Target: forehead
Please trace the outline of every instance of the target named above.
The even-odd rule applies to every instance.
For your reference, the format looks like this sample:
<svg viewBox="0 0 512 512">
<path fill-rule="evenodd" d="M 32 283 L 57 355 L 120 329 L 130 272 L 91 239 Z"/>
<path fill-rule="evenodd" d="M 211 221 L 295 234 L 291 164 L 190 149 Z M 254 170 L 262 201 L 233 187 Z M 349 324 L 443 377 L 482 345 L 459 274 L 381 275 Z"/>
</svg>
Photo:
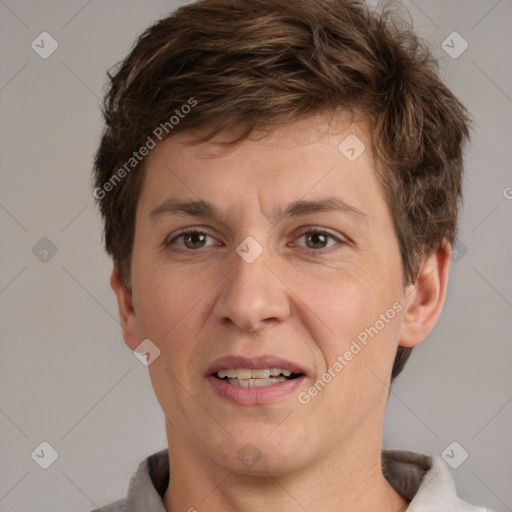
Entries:
<svg viewBox="0 0 512 512">
<path fill-rule="evenodd" d="M 221 158 L 227 156 L 241 146 L 248 148 L 252 146 L 280 147 L 297 150 L 297 145 L 308 145 L 321 141 L 325 144 L 329 144 L 339 136 L 345 134 L 354 133 L 361 139 L 371 139 L 371 119 L 365 111 L 358 109 L 351 110 L 339 108 L 335 111 L 324 109 L 299 117 L 289 123 L 276 125 L 268 124 L 255 129 L 248 137 L 239 143 L 235 144 L 229 144 L 244 126 L 239 124 L 234 124 L 215 134 L 211 140 L 205 143 L 195 145 L 197 149 L 197 154 L 204 158 Z M 168 139 L 170 145 L 172 140 L 177 144 L 194 145 L 194 139 L 201 137 L 210 132 L 214 125 L 207 123 L 198 127 L 180 132 Z M 333 140 L 326 140 L 329 135 L 334 136 Z"/>
<path fill-rule="evenodd" d="M 207 143 L 193 144 L 195 138 L 201 135 L 201 130 L 181 132 L 163 141 L 147 157 L 145 182 L 139 202 L 148 215 L 161 203 L 167 200 L 169 209 L 179 199 L 190 203 L 210 200 L 208 208 L 217 204 L 218 209 L 228 209 L 233 205 L 241 215 L 245 205 L 249 209 L 253 206 L 271 219 L 290 213 L 290 208 L 307 209 L 306 201 L 316 201 L 330 197 L 332 203 L 339 199 L 346 207 L 346 212 L 365 212 L 377 198 L 368 201 L 369 196 L 383 196 L 377 183 L 371 145 L 370 123 L 362 116 L 355 116 L 349 112 L 341 112 L 334 116 L 316 114 L 267 131 L 253 133 L 251 137 L 231 147 L 221 146 L 234 135 L 228 132 L 220 133 Z"/>
</svg>

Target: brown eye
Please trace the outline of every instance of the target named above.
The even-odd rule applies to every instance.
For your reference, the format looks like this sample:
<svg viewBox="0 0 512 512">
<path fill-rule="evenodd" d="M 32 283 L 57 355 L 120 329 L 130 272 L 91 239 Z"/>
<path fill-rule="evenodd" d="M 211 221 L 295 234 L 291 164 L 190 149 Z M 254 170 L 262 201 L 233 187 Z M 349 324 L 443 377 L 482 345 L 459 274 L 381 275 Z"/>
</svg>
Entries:
<svg viewBox="0 0 512 512">
<path fill-rule="evenodd" d="M 165 244 L 168 246 L 175 245 L 180 249 L 183 250 L 195 250 L 204 248 L 206 243 L 207 238 L 214 238 L 206 233 L 198 230 L 191 230 L 180 233 Z M 182 240 L 182 243 L 175 243 L 179 240 Z"/>
<path fill-rule="evenodd" d="M 319 250 L 327 248 L 340 243 L 343 244 L 345 242 L 331 233 L 323 229 L 313 229 L 309 228 L 309 230 L 305 231 L 300 234 L 298 239 L 304 238 L 305 242 L 305 247 L 309 249 Z M 333 243 L 329 243 L 329 239 L 335 242 Z"/>
<path fill-rule="evenodd" d="M 325 234 L 320 232 L 312 232 L 306 234 L 306 244 L 311 243 L 308 247 L 314 249 L 318 249 L 325 248 L 325 244 L 326 244 L 329 237 Z"/>
<path fill-rule="evenodd" d="M 194 232 L 195 233 L 188 233 L 183 235 L 183 239 L 184 243 L 187 248 L 194 249 L 198 248 L 203 247 L 207 235 L 202 233 L 198 233 Z"/>
</svg>

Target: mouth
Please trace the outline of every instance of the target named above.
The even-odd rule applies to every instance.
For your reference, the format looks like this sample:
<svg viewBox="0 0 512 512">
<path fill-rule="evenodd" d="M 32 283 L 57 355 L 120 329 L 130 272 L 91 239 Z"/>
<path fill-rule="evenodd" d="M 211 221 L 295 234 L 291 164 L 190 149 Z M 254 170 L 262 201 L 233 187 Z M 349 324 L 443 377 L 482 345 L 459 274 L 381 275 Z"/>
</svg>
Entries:
<svg viewBox="0 0 512 512">
<path fill-rule="evenodd" d="M 258 369 L 234 368 L 232 369 L 222 369 L 212 374 L 216 378 L 224 381 L 234 386 L 249 387 L 262 387 L 275 385 L 286 381 L 296 379 L 306 374 L 302 373 L 295 373 L 285 369 L 279 368 L 264 368 Z"/>
<path fill-rule="evenodd" d="M 239 356 L 228 356 L 216 360 L 207 368 L 205 376 L 217 394 L 228 401 L 246 405 L 260 405 L 273 403 L 292 393 L 303 383 L 307 376 L 305 370 L 297 364 L 279 357 L 267 355 L 250 358 Z"/>
</svg>

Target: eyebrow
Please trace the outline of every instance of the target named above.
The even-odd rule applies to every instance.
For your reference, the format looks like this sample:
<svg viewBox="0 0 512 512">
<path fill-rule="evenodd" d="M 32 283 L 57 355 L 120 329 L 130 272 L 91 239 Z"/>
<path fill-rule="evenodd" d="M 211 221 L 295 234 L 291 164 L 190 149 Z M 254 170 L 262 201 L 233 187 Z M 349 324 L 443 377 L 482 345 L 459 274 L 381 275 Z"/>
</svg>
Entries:
<svg viewBox="0 0 512 512">
<path fill-rule="evenodd" d="M 291 203 L 287 206 L 284 212 L 280 209 L 275 209 L 270 216 L 266 216 L 271 222 L 280 221 L 285 218 L 298 217 L 313 213 L 333 211 L 348 214 L 360 220 L 368 221 L 369 218 L 367 214 L 340 198 L 333 196 L 315 200 L 298 200 Z M 191 201 L 180 201 L 172 198 L 166 200 L 150 212 L 149 216 L 154 222 L 159 216 L 176 215 L 182 215 L 194 217 L 212 218 L 221 219 L 223 216 L 214 205 L 203 200 Z"/>
</svg>

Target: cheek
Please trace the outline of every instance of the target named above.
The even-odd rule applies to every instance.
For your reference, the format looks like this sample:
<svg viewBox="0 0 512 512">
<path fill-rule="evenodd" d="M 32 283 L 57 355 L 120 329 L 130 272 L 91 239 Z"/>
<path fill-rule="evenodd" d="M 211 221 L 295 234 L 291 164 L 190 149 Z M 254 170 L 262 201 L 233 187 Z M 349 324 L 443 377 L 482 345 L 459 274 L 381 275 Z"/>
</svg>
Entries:
<svg viewBox="0 0 512 512">
<path fill-rule="evenodd" d="M 293 288 L 295 295 L 299 297 L 306 307 L 314 313 L 319 326 L 324 326 L 325 338 L 332 346 L 342 349 L 346 342 L 356 338 L 358 334 L 366 328 L 371 326 L 379 319 L 379 315 L 386 312 L 392 306 L 394 294 L 390 283 L 384 283 L 384 277 L 376 281 L 368 272 L 340 271 L 335 274 L 331 274 L 328 279 L 319 279 L 313 276 L 300 276 Z"/>
<path fill-rule="evenodd" d="M 400 321 L 400 293 L 399 280 L 391 279 L 393 272 L 384 273 L 372 271 L 368 265 L 364 271 L 352 268 L 351 272 L 341 271 L 329 279 L 322 280 L 312 277 L 297 279 L 296 294 L 303 300 L 306 307 L 304 311 L 310 309 L 315 315 L 309 315 L 315 322 L 307 327 L 323 362 L 323 367 L 319 367 L 317 378 L 329 371 L 336 375 L 325 396 L 327 400 L 339 403 L 341 399 L 347 401 L 347 407 L 373 402 L 385 389 L 378 377 L 385 381 L 390 370 L 396 352 Z"/>
<path fill-rule="evenodd" d="M 158 265 L 144 264 L 142 257 L 139 263 L 134 260 L 133 271 L 133 286 L 138 300 L 136 304 L 137 313 L 143 334 L 147 337 L 163 340 L 172 337 L 173 333 L 187 327 L 189 335 L 193 336 L 193 318 L 197 324 L 197 316 L 204 308 L 204 301 L 215 282 L 207 272 L 200 273 L 183 270 L 178 271 L 166 265 Z"/>
<path fill-rule="evenodd" d="M 138 289 L 136 308 L 141 334 L 155 343 L 160 350 L 160 356 L 149 368 L 150 377 L 158 400 L 164 411 L 173 411 L 172 417 L 176 418 L 185 415 L 191 398 L 184 390 L 183 385 L 194 381 L 198 377 L 194 373 L 197 369 L 190 363 L 199 359 L 201 347 L 193 341 L 201 338 L 203 326 L 209 310 L 206 304 L 209 290 L 214 286 L 215 280 L 210 284 L 208 276 L 204 272 L 200 274 L 180 271 L 161 265 L 147 265 L 142 258 L 137 262 L 134 257 L 133 274 L 134 293 Z"/>
</svg>

